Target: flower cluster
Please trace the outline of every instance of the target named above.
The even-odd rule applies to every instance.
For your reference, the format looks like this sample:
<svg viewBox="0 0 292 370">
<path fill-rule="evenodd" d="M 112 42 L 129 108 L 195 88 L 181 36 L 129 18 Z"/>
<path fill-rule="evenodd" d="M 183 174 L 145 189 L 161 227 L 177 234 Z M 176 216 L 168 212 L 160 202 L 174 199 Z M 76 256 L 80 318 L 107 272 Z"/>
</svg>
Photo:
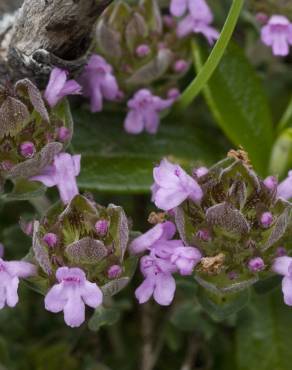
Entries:
<svg viewBox="0 0 292 370">
<path fill-rule="evenodd" d="M 2 185 L 8 179 L 14 183 L 16 188 L 19 180 L 29 182 L 29 178 L 39 174 L 43 169 L 53 161 L 55 156 L 66 148 L 72 136 L 72 123 L 71 116 L 64 113 L 67 109 L 66 102 L 62 102 L 61 106 L 56 106 L 54 109 L 47 105 L 40 92 L 34 84 L 29 80 L 25 79 L 17 82 L 14 87 L 0 86 L 0 115 L 1 119 L 0 140 L 0 176 Z M 46 90 L 45 95 L 50 101 L 54 100 L 51 89 L 52 81 L 50 81 Z M 54 69 L 51 80 L 56 78 Z"/>
<path fill-rule="evenodd" d="M 278 185 L 276 178 L 271 176 L 262 181 L 252 169 L 245 152 L 241 151 L 231 151 L 227 159 L 209 169 L 203 167 L 195 168 L 190 176 L 179 165 L 173 164 L 164 159 L 153 171 L 155 181 L 152 187 L 152 199 L 157 207 L 165 211 L 164 221 L 133 241 L 130 246 L 131 252 L 138 254 L 148 250 L 150 254 L 141 258 L 141 271 L 145 279 L 135 293 L 140 303 L 147 301 L 152 294 L 158 303 L 166 305 L 172 301 L 175 289 L 175 283 L 172 274 L 177 272 L 184 276 L 193 274 L 199 284 L 214 294 L 227 294 L 243 289 L 263 278 L 268 277 L 274 271 L 284 275 L 283 290 L 285 296 L 292 295 L 289 267 L 292 259 L 285 256 L 286 252 L 282 245 L 290 217 L 291 205 L 288 199 L 292 197 L 292 187 L 291 176 Z M 172 240 L 177 230 L 181 239 Z M 289 302 L 289 297 L 284 299 Z"/>
<path fill-rule="evenodd" d="M 30 255 L 31 261 L 38 267 L 36 271 L 37 279 L 32 279 L 30 284 L 35 284 L 39 290 L 46 286 L 45 306 L 47 310 L 55 313 L 63 311 L 66 324 L 72 327 L 80 326 L 85 321 L 85 305 L 95 308 L 102 304 L 104 295 L 112 295 L 119 291 L 128 283 L 131 272 L 126 266 L 127 257 L 126 253 L 129 235 L 128 222 L 122 207 L 111 205 L 106 208 L 80 195 L 76 195 L 67 205 L 57 204 L 45 215 L 41 221 L 34 224 L 33 246 Z"/>
<path fill-rule="evenodd" d="M 176 235 L 176 228 L 173 222 L 167 221 L 158 224 L 144 234 L 133 240 L 129 247 L 132 254 L 139 254 L 149 250 L 149 255 L 143 256 L 140 262 L 140 268 L 145 280 L 136 291 L 136 296 L 140 303 L 144 303 L 149 300 L 152 295 L 157 303 L 161 305 L 170 305 L 173 299 L 175 291 L 175 280 L 172 274 L 178 272 L 182 275 L 191 275 L 194 268 L 201 259 L 201 253 L 197 248 L 193 247 L 185 246 L 181 240 L 172 238 Z"/>
</svg>

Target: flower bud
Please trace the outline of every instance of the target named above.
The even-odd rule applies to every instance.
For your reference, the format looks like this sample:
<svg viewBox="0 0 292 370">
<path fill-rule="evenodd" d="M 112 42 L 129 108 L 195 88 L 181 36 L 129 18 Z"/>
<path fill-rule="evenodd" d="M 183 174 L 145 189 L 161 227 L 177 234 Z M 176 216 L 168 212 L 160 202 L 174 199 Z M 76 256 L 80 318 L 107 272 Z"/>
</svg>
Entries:
<svg viewBox="0 0 292 370">
<path fill-rule="evenodd" d="M 71 132 L 67 127 L 63 126 L 58 129 L 57 137 L 58 135 L 58 140 L 62 142 L 63 142 L 67 141 L 70 137 L 71 136 Z"/>
<path fill-rule="evenodd" d="M 96 231 L 99 236 L 103 237 L 107 234 L 109 225 L 109 222 L 106 220 L 100 220 L 96 222 L 95 227 Z"/>
<path fill-rule="evenodd" d="M 287 255 L 287 251 L 286 248 L 285 248 L 281 246 L 277 248 L 276 252 L 276 256 L 278 257 L 282 257 Z"/>
<path fill-rule="evenodd" d="M 167 94 L 167 98 L 170 99 L 176 100 L 180 96 L 180 92 L 179 89 L 175 88 L 172 88 L 168 90 Z"/>
<path fill-rule="evenodd" d="M 35 154 L 36 151 L 35 146 L 32 142 L 28 141 L 27 142 L 23 142 L 20 146 L 20 151 L 21 155 L 25 158 L 32 158 Z"/>
<path fill-rule="evenodd" d="M 200 167 L 196 169 L 193 172 L 194 175 L 198 178 L 205 176 L 209 171 L 208 168 L 204 167 Z"/>
<path fill-rule="evenodd" d="M 121 276 L 122 272 L 122 270 L 121 266 L 117 265 L 112 265 L 108 270 L 107 274 L 109 279 L 115 279 Z"/>
<path fill-rule="evenodd" d="M 273 217 L 271 213 L 269 212 L 264 212 L 261 216 L 260 220 L 261 224 L 264 228 L 269 228 L 273 221 Z"/>
<path fill-rule="evenodd" d="M 176 61 L 173 67 L 173 68 L 176 73 L 181 73 L 186 72 L 187 68 L 188 70 L 189 63 L 186 61 L 182 59 L 181 59 L 177 61 Z"/>
<path fill-rule="evenodd" d="M 147 57 L 145 56 L 149 55 L 150 51 L 151 51 L 149 46 L 146 44 L 143 44 L 139 45 L 136 49 L 136 55 L 140 58 Z"/>
<path fill-rule="evenodd" d="M 52 233 L 48 233 L 44 235 L 43 240 L 48 246 L 52 248 L 55 247 L 58 241 L 58 238 L 56 234 Z"/>
<path fill-rule="evenodd" d="M 258 272 L 262 271 L 265 267 L 265 264 L 262 258 L 258 257 L 256 257 L 252 259 L 248 262 L 248 267 L 251 272 Z"/>
<path fill-rule="evenodd" d="M 203 241 L 207 242 L 211 240 L 211 237 L 209 231 L 206 229 L 202 229 L 197 232 L 196 236 Z"/>
</svg>

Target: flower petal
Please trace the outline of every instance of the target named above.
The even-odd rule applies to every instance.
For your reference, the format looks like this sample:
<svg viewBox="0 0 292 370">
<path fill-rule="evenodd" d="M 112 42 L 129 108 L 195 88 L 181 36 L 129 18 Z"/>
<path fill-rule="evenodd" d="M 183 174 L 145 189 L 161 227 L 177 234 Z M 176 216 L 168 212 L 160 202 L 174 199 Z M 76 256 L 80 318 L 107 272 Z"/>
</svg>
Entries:
<svg viewBox="0 0 292 370">
<path fill-rule="evenodd" d="M 84 302 L 89 306 L 93 308 L 97 307 L 102 303 L 103 299 L 103 294 L 100 288 L 94 283 L 92 283 L 88 281 L 86 281 L 81 291 L 81 296 Z"/>
<path fill-rule="evenodd" d="M 156 302 L 161 305 L 166 305 L 164 306 L 170 305 L 174 297 L 176 286 L 175 280 L 172 275 L 168 274 L 161 273 L 156 276 L 156 283 L 153 296 Z"/>
</svg>

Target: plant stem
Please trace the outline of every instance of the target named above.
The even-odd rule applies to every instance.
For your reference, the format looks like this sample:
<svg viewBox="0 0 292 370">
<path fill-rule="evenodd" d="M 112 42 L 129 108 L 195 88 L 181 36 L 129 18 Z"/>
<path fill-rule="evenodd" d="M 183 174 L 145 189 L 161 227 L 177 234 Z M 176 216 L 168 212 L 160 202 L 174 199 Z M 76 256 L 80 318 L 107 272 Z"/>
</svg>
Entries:
<svg viewBox="0 0 292 370">
<path fill-rule="evenodd" d="M 192 335 L 189 339 L 188 346 L 186 351 L 185 358 L 180 370 L 192 370 L 194 367 L 195 358 L 198 352 L 199 346 L 198 347 L 197 337 L 194 335 Z"/>
<path fill-rule="evenodd" d="M 206 62 L 201 70 L 194 79 L 191 83 L 185 90 L 182 94 L 178 102 L 178 107 L 182 110 L 186 108 L 195 98 L 199 94 L 214 72 L 223 56 L 226 49 L 228 45 L 236 25 L 242 8 L 245 0 L 233 0 L 233 2 L 226 20 L 220 36 L 215 45 Z"/>
<path fill-rule="evenodd" d="M 142 349 L 142 357 L 140 370 L 152 370 L 155 364 L 153 360 L 153 325 L 152 308 L 151 303 L 146 303 L 141 307 L 142 311 L 141 329 L 142 333 L 142 342 L 143 340 Z"/>
</svg>

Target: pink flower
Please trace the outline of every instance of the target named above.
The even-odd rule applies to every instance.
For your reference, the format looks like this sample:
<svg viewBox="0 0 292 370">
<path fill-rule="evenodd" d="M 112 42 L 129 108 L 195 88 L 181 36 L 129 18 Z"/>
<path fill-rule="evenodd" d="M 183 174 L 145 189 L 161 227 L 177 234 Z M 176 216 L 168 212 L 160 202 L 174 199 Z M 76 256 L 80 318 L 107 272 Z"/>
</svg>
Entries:
<svg viewBox="0 0 292 370">
<path fill-rule="evenodd" d="M 5 261 L 0 257 L 0 309 L 2 309 L 6 304 L 10 307 L 14 307 L 18 302 L 19 298 L 17 293 L 19 282 L 19 278 L 26 278 L 32 276 L 36 274 L 36 267 L 30 263 L 21 261 Z"/>
<path fill-rule="evenodd" d="M 284 276 L 283 280 L 282 281 L 282 290 L 284 297 L 284 301 L 287 305 L 292 306 L 292 258 L 287 256 L 282 256 L 284 257 L 279 257 L 275 259 L 272 268 L 273 271 L 279 274 Z"/>
<path fill-rule="evenodd" d="M 169 221 L 158 224 L 144 234 L 133 240 L 129 248 L 132 253 L 137 254 L 149 250 L 152 257 L 158 257 L 172 264 L 174 269 L 179 271 L 181 275 L 190 275 L 196 265 L 201 259 L 202 256 L 200 252 L 197 248 L 185 246 L 181 240 L 170 240 L 174 237 L 176 230 L 175 225 Z"/>
<path fill-rule="evenodd" d="M 80 82 L 83 88 L 84 96 L 89 97 L 91 102 L 91 112 L 98 112 L 102 111 L 103 107 L 103 100 L 104 98 L 112 101 L 117 99 L 119 95 L 119 88 L 116 79 L 113 74 L 113 70 L 110 64 L 107 63 L 105 59 L 98 55 L 92 55 L 80 78 Z"/>
<path fill-rule="evenodd" d="M 129 111 L 127 115 L 124 123 L 124 127 L 127 132 L 133 134 L 139 134 L 145 129 L 148 133 L 153 134 L 157 132 L 160 120 L 159 113 L 172 105 L 175 99 L 167 99 L 165 100 L 159 97 L 152 94 L 150 90 L 146 89 L 141 89 L 135 93 L 134 97 L 128 101 L 128 105 Z"/>
<path fill-rule="evenodd" d="M 288 200 L 291 198 L 292 198 L 292 171 L 289 171 L 288 173 L 288 177 L 279 184 L 277 188 L 277 196 L 282 198 Z"/>
<path fill-rule="evenodd" d="M 151 298 L 152 294 L 154 299 L 159 305 L 170 305 L 174 297 L 176 286 L 175 280 L 172 275 L 176 270 L 176 266 L 168 261 L 151 256 L 145 256 L 141 258 L 140 265 L 141 271 L 145 279 L 139 287 L 135 290 L 135 295 L 138 300 L 140 304 L 147 302 Z"/>
<path fill-rule="evenodd" d="M 187 199 L 190 199 L 195 202 L 200 202 L 203 196 L 203 191 L 196 181 L 190 176 L 178 165 L 173 164 L 165 159 L 163 159 L 158 167 L 154 168 L 153 173 L 155 183 L 152 187 L 153 201 L 157 207 L 163 210 L 168 211 L 178 206 Z"/>
<path fill-rule="evenodd" d="M 97 307 L 102 303 L 103 297 L 102 292 L 96 284 L 88 281 L 84 272 L 78 268 L 60 267 L 56 273 L 56 277 L 59 283 L 54 285 L 47 294 L 45 298 L 45 308 L 49 311 L 56 313 L 64 311 L 64 318 L 67 325 L 71 327 L 79 327 L 85 320 L 85 304 L 93 308 Z"/>
<path fill-rule="evenodd" d="M 50 187 L 57 186 L 60 193 L 60 196 L 64 204 L 68 204 L 72 200 L 75 195 L 79 194 L 79 192 L 76 180 L 76 176 L 78 176 L 80 172 L 80 165 L 81 155 L 71 155 L 67 153 L 61 153 L 55 156 L 53 164 L 48 166 L 43 169 L 42 173 L 36 176 L 31 177 L 30 180 L 34 181 L 38 181 L 42 182 L 45 186 Z"/>
<path fill-rule="evenodd" d="M 273 15 L 265 26 L 262 27 L 261 34 L 261 39 L 264 44 L 268 46 L 272 47 L 273 54 L 276 56 L 287 56 L 289 53 L 289 45 L 292 45 L 292 23 L 285 16 L 279 15 Z"/>
<path fill-rule="evenodd" d="M 179 23 L 177 29 L 177 33 L 178 37 L 184 37 L 191 33 L 202 33 L 207 39 L 211 45 L 214 41 L 214 40 L 218 39 L 219 35 L 218 31 L 214 28 L 209 25 L 213 22 L 213 15 L 210 9 L 205 0 L 182 0 L 172 0 L 172 5 L 171 9 L 178 14 L 183 15 L 188 8 L 189 12 Z M 181 10 L 186 9 L 183 11 Z"/>
<path fill-rule="evenodd" d="M 166 222 L 158 224 L 142 235 L 134 239 L 131 243 L 129 247 L 131 253 L 138 254 L 150 250 L 154 247 L 155 249 L 155 244 L 160 241 L 171 240 L 175 234 L 176 230 L 175 226 L 171 221 L 166 221 Z"/>
<path fill-rule="evenodd" d="M 202 257 L 202 255 L 198 249 L 193 247 L 180 246 L 175 248 L 170 258 L 170 261 L 174 264 L 175 264 L 180 274 L 184 276 L 187 275 L 191 275 L 195 266 L 199 263 Z"/>
<path fill-rule="evenodd" d="M 44 96 L 47 101 L 52 108 L 64 97 L 68 95 L 72 95 L 81 94 L 81 86 L 74 80 L 67 80 L 68 72 L 59 68 L 55 67 L 51 72 L 49 81 L 45 91 Z"/>
<path fill-rule="evenodd" d="M 170 13 L 174 16 L 179 17 L 183 16 L 186 12 L 188 12 L 195 18 L 204 20 L 208 23 L 211 23 L 213 19 L 212 13 L 210 9 L 205 0 L 171 0 L 170 9 Z"/>
</svg>

